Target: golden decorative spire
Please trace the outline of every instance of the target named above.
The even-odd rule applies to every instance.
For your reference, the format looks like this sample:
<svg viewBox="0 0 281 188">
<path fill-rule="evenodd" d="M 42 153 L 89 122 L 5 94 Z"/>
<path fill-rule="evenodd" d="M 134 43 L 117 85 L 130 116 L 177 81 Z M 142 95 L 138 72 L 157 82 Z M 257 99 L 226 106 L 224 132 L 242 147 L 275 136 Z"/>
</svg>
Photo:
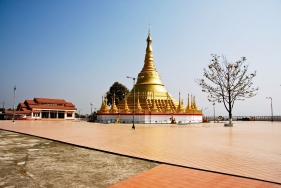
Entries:
<svg viewBox="0 0 281 188">
<path fill-rule="evenodd" d="M 161 106 L 161 102 L 158 100 L 156 100 L 156 106 L 158 110 L 158 112 L 162 112 Z"/>
<path fill-rule="evenodd" d="M 182 103 L 183 103 L 181 100 L 180 95 L 180 91 L 179 93 L 179 103 L 177 109 L 177 113 L 181 113 L 184 112 L 184 108 Z"/>
<path fill-rule="evenodd" d="M 192 94 L 190 100 L 191 98 L 191 110 L 194 110 L 193 98 Z"/>
<path fill-rule="evenodd" d="M 179 94 L 179 100 L 177 110 L 178 113 L 182 112 L 181 111 L 181 104 L 180 100 L 181 102 L 180 97 L 180 91 Z"/>
<path fill-rule="evenodd" d="M 102 103 L 100 109 L 96 112 L 99 113 L 97 114 L 102 113 L 104 107 L 104 103 L 103 96 L 102 97 Z"/>
<path fill-rule="evenodd" d="M 102 112 L 106 113 L 110 112 L 109 111 L 107 104 L 107 100 L 105 96 L 104 98 L 104 102 Z"/>
<path fill-rule="evenodd" d="M 171 108 L 169 102 L 169 100 L 167 100 L 166 103 L 166 107 L 165 112 L 169 112 L 167 113 L 171 112 Z"/>
<path fill-rule="evenodd" d="M 102 103 L 100 109 L 101 111 L 104 107 L 104 100 L 102 95 Z"/>
<path fill-rule="evenodd" d="M 139 93 L 138 91 L 138 95 L 137 106 L 137 112 L 140 113 L 142 112 L 142 110 L 139 100 Z"/>
<path fill-rule="evenodd" d="M 185 111 L 183 99 L 181 101 L 181 112 L 183 112 L 184 114 Z"/>
<path fill-rule="evenodd" d="M 155 67 L 154 62 L 153 53 L 151 43 L 152 45 L 152 39 L 150 35 L 150 30 L 149 33 L 146 42 L 147 40 L 146 55 L 145 53 L 144 65 L 141 71 L 138 75 L 137 81 L 135 86 L 137 87 L 140 92 L 146 91 L 155 92 L 167 92 L 167 91 L 162 83 L 160 74 L 157 71 Z M 149 87 L 150 87 L 150 89 L 146 88 Z M 164 96 L 162 97 L 165 97 L 165 93 Z"/>
<path fill-rule="evenodd" d="M 168 113 L 170 113 L 172 110 L 170 106 L 170 102 L 168 92 L 166 93 L 167 95 L 166 104 L 165 108 L 165 112 Z"/>
<path fill-rule="evenodd" d="M 193 108 L 194 110 L 198 110 L 197 107 L 195 97 L 194 95 L 193 100 Z"/>
<path fill-rule="evenodd" d="M 117 113 L 118 111 L 118 109 L 115 103 L 115 92 L 114 94 L 112 102 L 111 111 L 113 113 Z"/>
<path fill-rule="evenodd" d="M 191 107 L 190 99 L 190 95 L 188 93 L 188 100 L 186 109 L 186 113 L 190 113 Z"/>
<path fill-rule="evenodd" d="M 129 113 L 130 111 L 130 110 L 127 103 L 127 97 L 125 97 L 125 102 L 124 109 L 125 113 Z"/>
<path fill-rule="evenodd" d="M 144 66 L 141 72 L 152 71 L 156 71 L 156 69 L 154 65 L 154 60 L 153 56 L 151 42 L 152 44 L 152 37 L 151 39 L 150 35 L 148 35 L 147 40 L 146 54 L 145 55 Z"/>
<path fill-rule="evenodd" d="M 152 110 L 154 112 L 158 112 L 158 108 L 157 108 L 154 96 L 154 91 L 153 93 L 153 97 Z"/>
</svg>

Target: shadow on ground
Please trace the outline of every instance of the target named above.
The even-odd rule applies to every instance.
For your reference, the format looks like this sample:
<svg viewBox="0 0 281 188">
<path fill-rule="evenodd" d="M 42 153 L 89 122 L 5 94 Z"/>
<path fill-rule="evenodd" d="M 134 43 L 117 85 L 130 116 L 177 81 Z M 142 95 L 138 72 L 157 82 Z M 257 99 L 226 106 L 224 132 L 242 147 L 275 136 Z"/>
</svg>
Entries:
<svg viewBox="0 0 281 188">
<path fill-rule="evenodd" d="M 56 187 L 106 187 L 114 184 L 152 168 L 158 165 L 158 164 L 151 162 L 120 156 L 74 146 L 58 142 L 6 131 L 0 130 L 0 187 L 5 187 L 9 188 L 16 187 L 45 187 L 49 188 Z"/>
</svg>

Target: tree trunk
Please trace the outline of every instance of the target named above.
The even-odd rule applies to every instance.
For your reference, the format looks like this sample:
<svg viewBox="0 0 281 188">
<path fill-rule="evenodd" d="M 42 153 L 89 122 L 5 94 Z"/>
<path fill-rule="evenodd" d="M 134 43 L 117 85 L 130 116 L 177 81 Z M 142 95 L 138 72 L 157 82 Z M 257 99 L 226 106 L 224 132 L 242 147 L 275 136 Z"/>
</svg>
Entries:
<svg viewBox="0 0 281 188">
<path fill-rule="evenodd" d="M 229 105 L 229 123 L 231 126 L 232 122 L 232 108 L 231 104 L 230 100 L 231 102 L 230 98 L 231 100 L 230 94 L 229 92 L 229 103 L 228 101 Z"/>
<path fill-rule="evenodd" d="M 229 124 L 232 124 L 232 113 L 230 109 L 229 114 Z"/>
<path fill-rule="evenodd" d="M 231 126 L 232 122 L 232 112 L 231 103 L 229 103 L 229 123 Z"/>
</svg>

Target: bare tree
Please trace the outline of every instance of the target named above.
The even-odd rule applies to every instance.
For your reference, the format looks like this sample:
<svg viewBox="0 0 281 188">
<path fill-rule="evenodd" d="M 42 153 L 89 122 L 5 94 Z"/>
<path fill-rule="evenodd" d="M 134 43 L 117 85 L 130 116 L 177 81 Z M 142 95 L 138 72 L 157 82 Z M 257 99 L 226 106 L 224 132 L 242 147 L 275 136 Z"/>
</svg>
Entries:
<svg viewBox="0 0 281 188">
<path fill-rule="evenodd" d="M 202 92 L 206 92 L 209 94 L 207 99 L 211 102 L 219 102 L 219 103 L 223 102 L 224 105 L 229 114 L 229 124 L 232 125 L 232 111 L 234 104 L 236 100 L 245 100 L 245 98 L 250 98 L 256 95 L 257 88 L 253 88 L 252 85 L 253 84 L 252 79 L 256 76 L 256 72 L 249 74 L 247 74 L 248 68 L 249 65 L 243 65 L 247 58 L 243 57 L 242 56 L 241 60 L 232 63 L 227 60 L 225 56 L 222 57 L 222 61 L 220 64 L 219 60 L 220 56 L 215 55 L 211 54 L 212 58 L 209 65 L 208 64 L 208 69 L 204 68 L 204 74 L 203 76 L 213 83 L 210 84 L 206 83 L 204 79 L 196 79 L 196 81 L 202 88 Z"/>
</svg>

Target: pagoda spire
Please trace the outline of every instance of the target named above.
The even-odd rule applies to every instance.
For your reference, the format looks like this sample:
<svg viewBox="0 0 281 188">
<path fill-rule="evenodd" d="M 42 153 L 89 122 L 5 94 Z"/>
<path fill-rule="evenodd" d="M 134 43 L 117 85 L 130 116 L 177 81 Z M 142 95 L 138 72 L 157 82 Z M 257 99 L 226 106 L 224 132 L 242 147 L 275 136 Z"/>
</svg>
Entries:
<svg viewBox="0 0 281 188">
<path fill-rule="evenodd" d="M 108 113 L 109 111 L 107 104 L 107 100 L 105 96 L 104 98 L 104 102 L 103 111 L 104 113 Z"/>
<path fill-rule="evenodd" d="M 197 107 L 196 103 L 195 96 L 193 96 L 193 106 L 194 110 L 198 110 Z"/>
<path fill-rule="evenodd" d="M 112 102 L 111 111 L 113 113 L 117 113 L 118 111 L 118 109 L 115 103 L 115 93 L 114 93 Z"/>
<path fill-rule="evenodd" d="M 124 109 L 125 113 L 129 113 L 130 111 L 130 110 L 127 103 L 127 99 L 125 97 L 125 102 Z"/>
<path fill-rule="evenodd" d="M 188 94 L 188 99 L 186 100 L 188 100 L 186 109 L 186 113 L 190 113 L 191 107 L 190 98 L 190 94 Z"/>
<path fill-rule="evenodd" d="M 165 108 L 165 112 L 170 112 L 171 110 L 170 103 L 169 105 L 170 100 L 169 102 L 168 92 L 165 94 L 167 94 L 167 98 L 165 104 L 166 104 Z"/>
<path fill-rule="evenodd" d="M 158 107 L 157 109 L 156 102 L 154 96 L 154 91 L 153 93 L 153 98 L 152 111 L 157 112 L 158 112 Z"/>
<path fill-rule="evenodd" d="M 152 39 L 150 35 L 150 29 L 148 35 L 146 42 L 147 41 L 146 53 L 145 55 L 144 66 L 141 72 L 154 71 L 156 71 L 156 69 L 154 65 L 154 61 L 153 52 L 151 44 L 152 44 Z"/>
<path fill-rule="evenodd" d="M 142 110 L 139 100 L 139 93 L 138 91 L 138 95 L 137 106 L 137 111 L 138 113 L 142 112 Z"/>
</svg>

